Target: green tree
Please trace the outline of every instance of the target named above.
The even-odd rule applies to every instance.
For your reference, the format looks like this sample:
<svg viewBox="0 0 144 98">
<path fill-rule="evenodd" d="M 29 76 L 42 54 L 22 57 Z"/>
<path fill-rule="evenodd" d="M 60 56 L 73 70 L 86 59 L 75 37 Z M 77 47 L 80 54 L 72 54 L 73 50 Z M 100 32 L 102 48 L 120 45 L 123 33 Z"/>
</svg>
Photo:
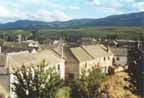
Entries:
<svg viewBox="0 0 144 98">
<path fill-rule="evenodd" d="M 5 41 L 6 40 L 0 39 L 0 45 L 4 45 L 3 44 Z"/>
<path fill-rule="evenodd" d="M 103 74 L 101 70 L 96 68 L 92 68 L 94 69 L 88 72 L 84 71 L 83 71 L 79 79 L 73 81 L 70 85 L 72 90 L 71 89 L 72 93 L 71 94 L 72 98 L 97 98 L 97 96 L 99 96 L 101 92 L 100 87 L 101 82 L 105 79 L 105 74 Z"/>
<path fill-rule="evenodd" d="M 16 79 L 17 80 L 13 83 L 14 87 L 13 91 L 16 93 L 17 97 L 18 98 L 54 98 L 56 93 L 58 89 L 62 87 L 63 83 L 63 80 L 60 79 L 60 77 L 56 71 L 55 68 L 51 68 L 49 67 L 48 69 L 48 65 L 44 63 L 41 64 L 36 66 L 24 67 L 26 66 L 24 66 L 19 69 L 17 69 L 14 73 L 14 75 Z"/>
<path fill-rule="evenodd" d="M 60 89 L 59 89 L 56 94 L 55 97 L 56 98 L 72 98 L 70 97 L 70 93 L 71 89 L 68 87 L 64 87 Z"/>
</svg>

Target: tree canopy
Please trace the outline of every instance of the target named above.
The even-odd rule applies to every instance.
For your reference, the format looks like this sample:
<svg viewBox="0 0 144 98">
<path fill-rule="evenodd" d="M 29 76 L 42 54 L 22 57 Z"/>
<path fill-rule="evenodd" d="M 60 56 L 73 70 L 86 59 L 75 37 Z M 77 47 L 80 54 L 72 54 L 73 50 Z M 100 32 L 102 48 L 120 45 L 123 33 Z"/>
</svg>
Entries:
<svg viewBox="0 0 144 98">
<path fill-rule="evenodd" d="M 43 63 L 42 64 L 35 66 L 26 67 L 24 66 L 19 69 L 15 71 L 14 75 L 16 79 L 16 82 L 15 80 L 13 84 L 14 86 L 13 91 L 16 93 L 17 97 L 18 98 L 54 98 L 55 96 L 55 94 L 60 87 L 62 87 L 63 83 L 63 80 L 60 79 L 60 77 L 56 71 L 55 68 L 47 68 L 48 66 L 47 64 Z"/>
</svg>

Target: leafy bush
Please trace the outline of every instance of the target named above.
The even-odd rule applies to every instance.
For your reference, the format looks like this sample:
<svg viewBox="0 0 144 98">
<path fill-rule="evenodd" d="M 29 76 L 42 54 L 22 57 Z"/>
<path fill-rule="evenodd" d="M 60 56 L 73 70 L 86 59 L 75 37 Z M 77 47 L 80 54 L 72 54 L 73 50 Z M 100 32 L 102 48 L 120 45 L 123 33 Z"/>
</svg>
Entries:
<svg viewBox="0 0 144 98">
<path fill-rule="evenodd" d="M 97 98 L 97 95 L 98 97 L 101 93 L 101 91 L 100 87 L 101 89 L 100 85 L 101 83 L 105 78 L 105 74 L 102 73 L 100 69 L 94 68 L 94 69 L 88 72 L 89 73 L 88 75 L 85 73 L 88 73 L 84 71 L 79 79 L 75 80 L 69 84 L 71 88 L 71 97 L 74 98 Z"/>
<path fill-rule="evenodd" d="M 60 79 L 60 77 L 56 71 L 55 68 L 47 68 L 48 66 L 47 64 L 43 63 L 42 64 L 35 66 L 26 67 L 24 66 L 19 69 L 15 71 L 14 75 L 16 79 L 13 84 L 14 86 L 14 88 L 13 89 L 16 94 L 18 98 L 54 98 L 56 93 L 58 89 L 62 87 L 63 83 L 63 80 Z"/>
<path fill-rule="evenodd" d="M 70 97 L 70 93 L 71 89 L 68 87 L 64 87 L 60 89 L 59 89 L 56 94 L 55 97 L 56 98 L 72 98 Z"/>
</svg>

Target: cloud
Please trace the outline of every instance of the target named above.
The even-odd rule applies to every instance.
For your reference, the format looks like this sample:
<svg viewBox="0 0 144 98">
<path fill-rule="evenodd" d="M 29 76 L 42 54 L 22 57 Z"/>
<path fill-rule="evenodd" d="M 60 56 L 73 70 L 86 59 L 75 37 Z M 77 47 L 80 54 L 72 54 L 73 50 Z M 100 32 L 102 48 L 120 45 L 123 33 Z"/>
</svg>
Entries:
<svg viewBox="0 0 144 98">
<path fill-rule="evenodd" d="M 117 2 L 110 3 L 112 2 L 105 0 L 105 2 L 103 1 L 102 3 L 102 0 L 101 1 L 99 0 L 88 0 L 91 4 L 97 8 L 108 10 L 112 10 L 110 11 L 114 12 L 118 11 L 116 12 L 120 11 L 121 6 L 122 7 L 121 3 Z"/>
<path fill-rule="evenodd" d="M 76 6 L 66 6 L 68 7 L 55 3 L 51 2 L 44 4 L 46 3 L 42 2 L 39 4 L 37 3 L 41 1 L 40 0 L 17 0 L 17 2 L 16 3 L 12 3 L 11 6 L 7 6 L 8 3 L 11 3 L 9 2 L 8 2 L 4 4 L 4 3 L 2 4 L 1 2 L 0 7 L 0 22 L 6 23 L 4 22 L 10 22 L 18 20 L 22 20 L 26 19 L 30 20 L 49 21 L 64 21 L 72 19 L 72 17 L 71 17 L 65 13 L 65 9 L 73 10 L 77 10 L 80 9 Z M 18 5 L 22 4 L 21 5 L 21 6 Z M 31 6 L 33 7 L 30 7 Z"/>
<path fill-rule="evenodd" d="M 143 0 L 133 0 L 136 2 L 144 2 Z"/>
<path fill-rule="evenodd" d="M 12 14 L 8 9 L 2 6 L 0 6 L 0 12 L 1 12 L 0 16 L 3 17 L 7 16 L 11 14 Z"/>
<path fill-rule="evenodd" d="M 131 3 L 136 1 L 134 0 L 120 0 L 120 2 L 125 3 Z"/>
<path fill-rule="evenodd" d="M 27 3 L 38 4 L 42 2 L 41 0 L 16 0 L 17 3 Z"/>
<path fill-rule="evenodd" d="M 44 21 L 64 21 L 72 19 L 73 18 L 67 15 L 63 12 L 58 10 L 56 10 L 52 12 L 45 10 L 39 10 L 36 14 L 36 16 L 32 16 L 37 20 L 41 20 L 42 19 Z"/>
<path fill-rule="evenodd" d="M 101 5 L 101 2 L 98 0 L 88 0 L 93 4 L 99 6 Z"/>
<path fill-rule="evenodd" d="M 80 10 L 80 7 L 76 6 L 70 6 L 69 8 L 72 10 Z"/>
<path fill-rule="evenodd" d="M 126 13 L 140 11 L 144 11 L 144 0 L 87 0 L 92 3 L 94 7 L 95 6 L 97 8 L 101 9 L 110 10 L 111 12 L 120 13 Z"/>
<path fill-rule="evenodd" d="M 64 12 L 56 10 L 57 11 L 53 11 L 55 12 L 51 15 L 55 18 L 53 19 L 60 21 L 64 21 L 72 19 L 73 18 L 69 16 L 64 13 Z"/>
<path fill-rule="evenodd" d="M 56 3 L 52 2 L 48 2 L 43 5 L 46 5 L 47 7 L 51 7 L 52 8 L 64 10 L 68 8 L 64 5 L 63 5 Z"/>
<path fill-rule="evenodd" d="M 0 12 L 1 12 L 0 16 L 1 20 L 4 19 L 5 21 L 7 19 L 9 21 L 14 21 L 16 19 L 23 19 L 28 18 L 27 15 L 27 13 L 20 13 L 22 12 L 16 9 L 10 9 L 6 7 L 2 6 L 0 6 Z M 2 22 L 4 22 L 3 20 Z M 7 22 L 8 21 L 6 21 L 6 22 Z"/>
<path fill-rule="evenodd" d="M 49 11 L 45 9 L 40 9 L 36 11 L 35 11 L 34 15 L 31 11 L 24 11 L 22 12 L 21 10 L 17 9 L 9 9 L 5 7 L 1 6 L 0 7 L 0 13 L 1 11 L 0 17 L 0 21 L 4 23 L 7 22 L 11 22 L 13 21 L 26 19 L 31 20 L 47 21 L 64 21 L 72 19 L 73 18 L 67 15 L 62 11 L 57 10 L 51 11 Z"/>
<path fill-rule="evenodd" d="M 138 10 L 139 11 L 144 11 L 144 2 L 138 2 L 134 5 Z"/>
<path fill-rule="evenodd" d="M 1 1 L 0 6 L 0 23 L 1 21 L 3 22 L 12 21 L 20 19 L 40 20 L 47 21 L 63 21 L 73 19 L 73 17 L 77 18 L 98 17 L 103 17 L 107 15 L 117 14 L 122 13 L 126 13 L 140 11 L 144 11 L 144 0 L 86 0 L 88 1 L 82 4 L 81 1 L 85 2 L 83 1 L 85 0 L 74 0 L 69 4 L 63 0 L 60 2 L 57 0 L 14 0 L 4 0 L 6 1 L 0 0 Z M 91 11 L 89 12 L 99 11 L 99 13 L 92 13 L 84 15 L 85 14 L 85 10 Z M 77 10 L 77 14 L 76 15 L 74 14 Z"/>
</svg>

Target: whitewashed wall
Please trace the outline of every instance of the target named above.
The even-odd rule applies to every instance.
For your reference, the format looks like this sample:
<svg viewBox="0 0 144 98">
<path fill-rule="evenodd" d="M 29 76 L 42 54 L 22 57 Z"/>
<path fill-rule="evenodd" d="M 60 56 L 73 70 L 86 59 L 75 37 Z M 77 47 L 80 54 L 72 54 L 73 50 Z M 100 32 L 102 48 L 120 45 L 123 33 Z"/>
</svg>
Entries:
<svg viewBox="0 0 144 98">
<path fill-rule="evenodd" d="M 61 63 L 57 64 L 57 69 L 59 65 L 60 68 L 59 73 L 60 73 L 60 77 L 63 79 L 65 79 L 65 64 L 63 60 Z"/>
<path fill-rule="evenodd" d="M 127 65 L 128 61 L 128 60 L 127 56 L 116 56 L 114 57 L 115 61 L 115 64 L 118 65 Z M 119 60 L 116 59 L 119 58 Z"/>
<path fill-rule="evenodd" d="M 92 69 L 92 67 L 97 67 L 101 68 L 104 73 L 108 73 L 108 68 L 113 65 L 113 55 L 109 56 L 97 58 L 96 59 L 84 62 L 82 62 L 79 64 L 80 70 L 80 75 L 82 71 L 85 70 L 87 71 Z M 105 61 L 104 59 L 105 57 Z"/>
</svg>

